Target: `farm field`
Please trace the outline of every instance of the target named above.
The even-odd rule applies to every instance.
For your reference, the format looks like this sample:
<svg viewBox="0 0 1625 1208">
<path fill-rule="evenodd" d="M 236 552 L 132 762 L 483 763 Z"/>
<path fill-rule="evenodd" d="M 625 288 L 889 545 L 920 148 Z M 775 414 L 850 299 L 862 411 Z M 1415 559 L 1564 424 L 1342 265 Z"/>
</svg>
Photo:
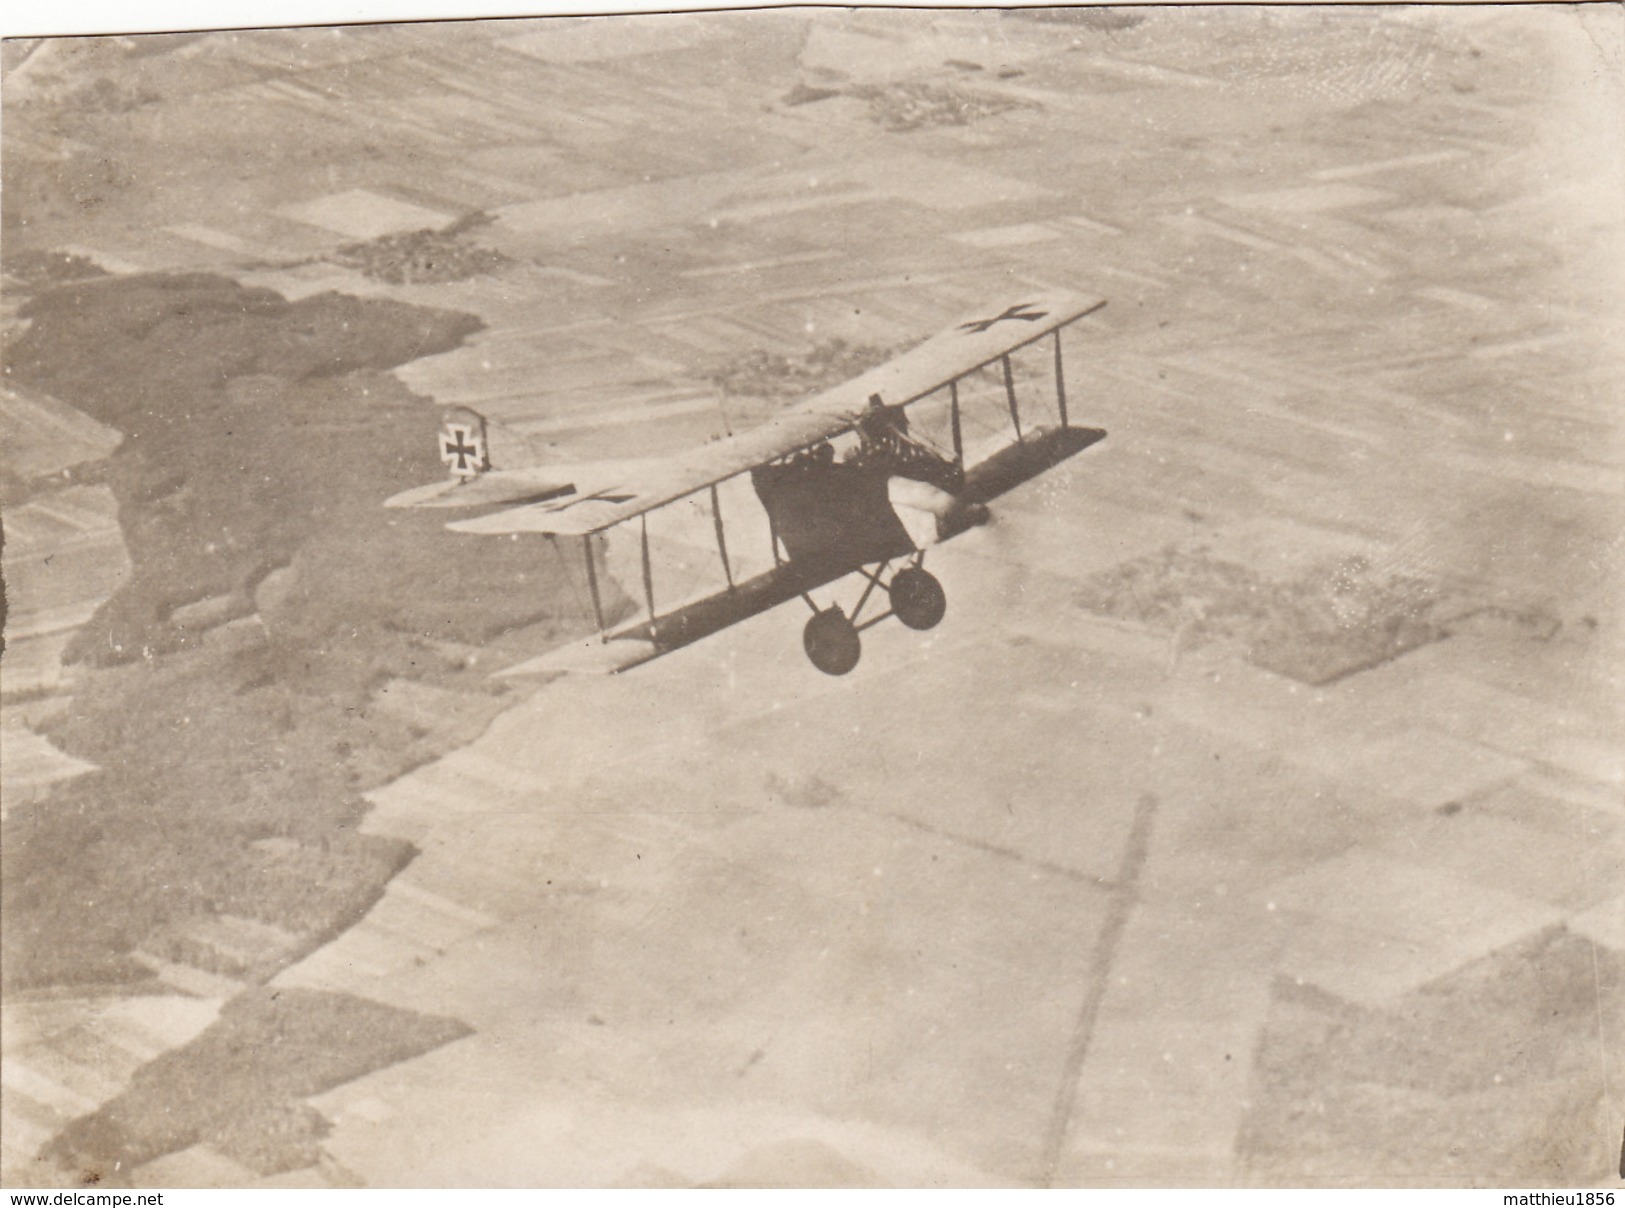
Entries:
<svg viewBox="0 0 1625 1208">
<path fill-rule="evenodd" d="M 1617 8 L 1540 6 L 772 11 L 209 33 L 6 45 L 3 98 L 5 391 L 0 397 L 0 506 L 4 506 L 3 1171 L 6 1186 L 917 1186 L 1594 1185 L 1611 1176 L 1625 1099 L 1625 768 L 1621 730 L 1622 24 Z M 1109 299 L 1068 342 L 1071 412 L 1107 439 L 999 503 L 994 520 L 932 553 L 949 614 L 931 634 L 877 627 L 847 678 L 812 670 L 790 605 L 621 676 L 491 677 L 591 634 L 580 571 L 547 541 L 465 538 L 382 500 L 443 473 L 433 445 L 442 407 L 475 407 L 564 460 L 671 454 L 770 417 L 830 375 L 862 370 L 976 308 L 1059 287 Z"/>
</svg>

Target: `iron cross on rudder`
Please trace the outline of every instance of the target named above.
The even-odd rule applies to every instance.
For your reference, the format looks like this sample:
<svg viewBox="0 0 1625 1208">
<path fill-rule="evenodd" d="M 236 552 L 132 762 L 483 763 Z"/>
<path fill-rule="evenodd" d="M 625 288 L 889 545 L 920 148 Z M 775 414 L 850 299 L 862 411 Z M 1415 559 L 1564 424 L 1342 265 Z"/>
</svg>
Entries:
<svg viewBox="0 0 1625 1208">
<path fill-rule="evenodd" d="M 1036 322 L 1047 316 L 1047 311 L 1029 309 L 1034 305 L 1030 303 L 1019 303 L 1006 309 L 999 315 L 989 318 L 972 321 L 960 325 L 960 330 L 978 334 L 986 332 L 998 323 L 1008 320 L 1017 320 L 1029 322 Z"/>
<path fill-rule="evenodd" d="M 477 428 L 449 422 L 440 437 L 441 459 L 448 467 L 453 476 L 466 479 L 475 477 L 488 468 L 484 436 Z"/>
</svg>

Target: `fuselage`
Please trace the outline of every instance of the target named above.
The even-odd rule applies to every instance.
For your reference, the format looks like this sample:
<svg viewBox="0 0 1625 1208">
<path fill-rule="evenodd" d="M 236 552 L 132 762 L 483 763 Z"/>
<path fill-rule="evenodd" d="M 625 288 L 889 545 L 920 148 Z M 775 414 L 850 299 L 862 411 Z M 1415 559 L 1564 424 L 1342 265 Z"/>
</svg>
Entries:
<svg viewBox="0 0 1625 1208">
<path fill-rule="evenodd" d="M 963 475 L 953 463 L 915 454 L 907 448 L 865 451 L 853 460 L 836 461 L 825 446 L 788 460 L 752 470 L 752 483 L 789 561 L 814 565 L 840 563 L 855 566 L 903 556 L 938 540 L 935 529 L 963 485 Z M 923 530 L 917 515 L 923 511 L 933 519 Z"/>
</svg>

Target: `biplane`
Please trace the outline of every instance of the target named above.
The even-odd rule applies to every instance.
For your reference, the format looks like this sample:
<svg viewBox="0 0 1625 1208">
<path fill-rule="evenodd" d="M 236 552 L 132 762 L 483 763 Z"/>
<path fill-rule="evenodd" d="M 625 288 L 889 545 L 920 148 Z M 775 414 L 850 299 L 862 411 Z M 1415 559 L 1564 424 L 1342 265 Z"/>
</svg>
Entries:
<svg viewBox="0 0 1625 1208">
<path fill-rule="evenodd" d="M 661 461 L 502 465 L 507 458 L 536 461 L 510 434 L 466 407 L 451 411 L 438 440 L 449 478 L 390 498 L 389 506 L 499 509 L 447 525 L 455 532 L 490 535 L 541 534 L 562 545 L 575 543 L 597 627 L 595 663 L 600 670 L 619 671 L 682 647 L 799 596 L 811 611 L 802 635 L 805 654 L 819 671 L 844 675 L 860 661 L 862 632 L 890 617 L 915 630 L 930 630 L 946 615 L 946 591 L 924 565 L 929 549 L 988 519 L 990 502 L 1105 437 L 1102 430 L 1072 426 L 1068 409 L 1063 335 L 1106 303 L 1070 292 L 1041 295 L 961 321 L 903 355 L 744 431 Z M 858 595 L 849 607 L 814 599 L 850 579 Z"/>
</svg>

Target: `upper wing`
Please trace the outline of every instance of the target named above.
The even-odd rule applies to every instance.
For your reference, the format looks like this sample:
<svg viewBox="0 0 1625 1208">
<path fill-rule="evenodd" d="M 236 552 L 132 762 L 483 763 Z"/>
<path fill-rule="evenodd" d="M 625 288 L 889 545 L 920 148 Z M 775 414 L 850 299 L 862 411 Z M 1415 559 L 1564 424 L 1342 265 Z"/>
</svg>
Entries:
<svg viewBox="0 0 1625 1208">
<path fill-rule="evenodd" d="M 1027 295 L 1027 300 L 976 314 L 952 326 L 908 352 L 814 398 L 751 431 L 711 443 L 672 459 L 647 479 L 625 489 L 530 504 L 447 526 L 454 531 L 489 534 L 531 532 L 564 535 L 588 535 L 665 505 L 751 469 L 808 448 L 852 429 L 871 397 L 878 395 L 887 406 L 905 406 L 1104 306 L 1106 302 L 1069 291 Z"/>
<path fill-rule="evenodd" d="M 634 483 L 564 499 L 527 505 L 448 525 L 455 532 L 488 534 L 527 532 L 585 536 L 679 499 L 748 470 L 816 444 L 850 429 L 853 416 L 797 410 L 780 416 L 748 432 L 707 444 L 671 459 Z"/>
<path fill-rule="evenodd" d="M 1105 306 L 1105 301 L 1069 291 L 1027 296 L 1028 300 L 998 309 L 990 308 L 950 327 L 906 353 L 810 400 L 807 409 L 836 409 L 853 416 L 862 409 L 871 395 L 878 394 L 886 405 L 904 405 L 916 401 L 944 386 Z"/>
</svg>

